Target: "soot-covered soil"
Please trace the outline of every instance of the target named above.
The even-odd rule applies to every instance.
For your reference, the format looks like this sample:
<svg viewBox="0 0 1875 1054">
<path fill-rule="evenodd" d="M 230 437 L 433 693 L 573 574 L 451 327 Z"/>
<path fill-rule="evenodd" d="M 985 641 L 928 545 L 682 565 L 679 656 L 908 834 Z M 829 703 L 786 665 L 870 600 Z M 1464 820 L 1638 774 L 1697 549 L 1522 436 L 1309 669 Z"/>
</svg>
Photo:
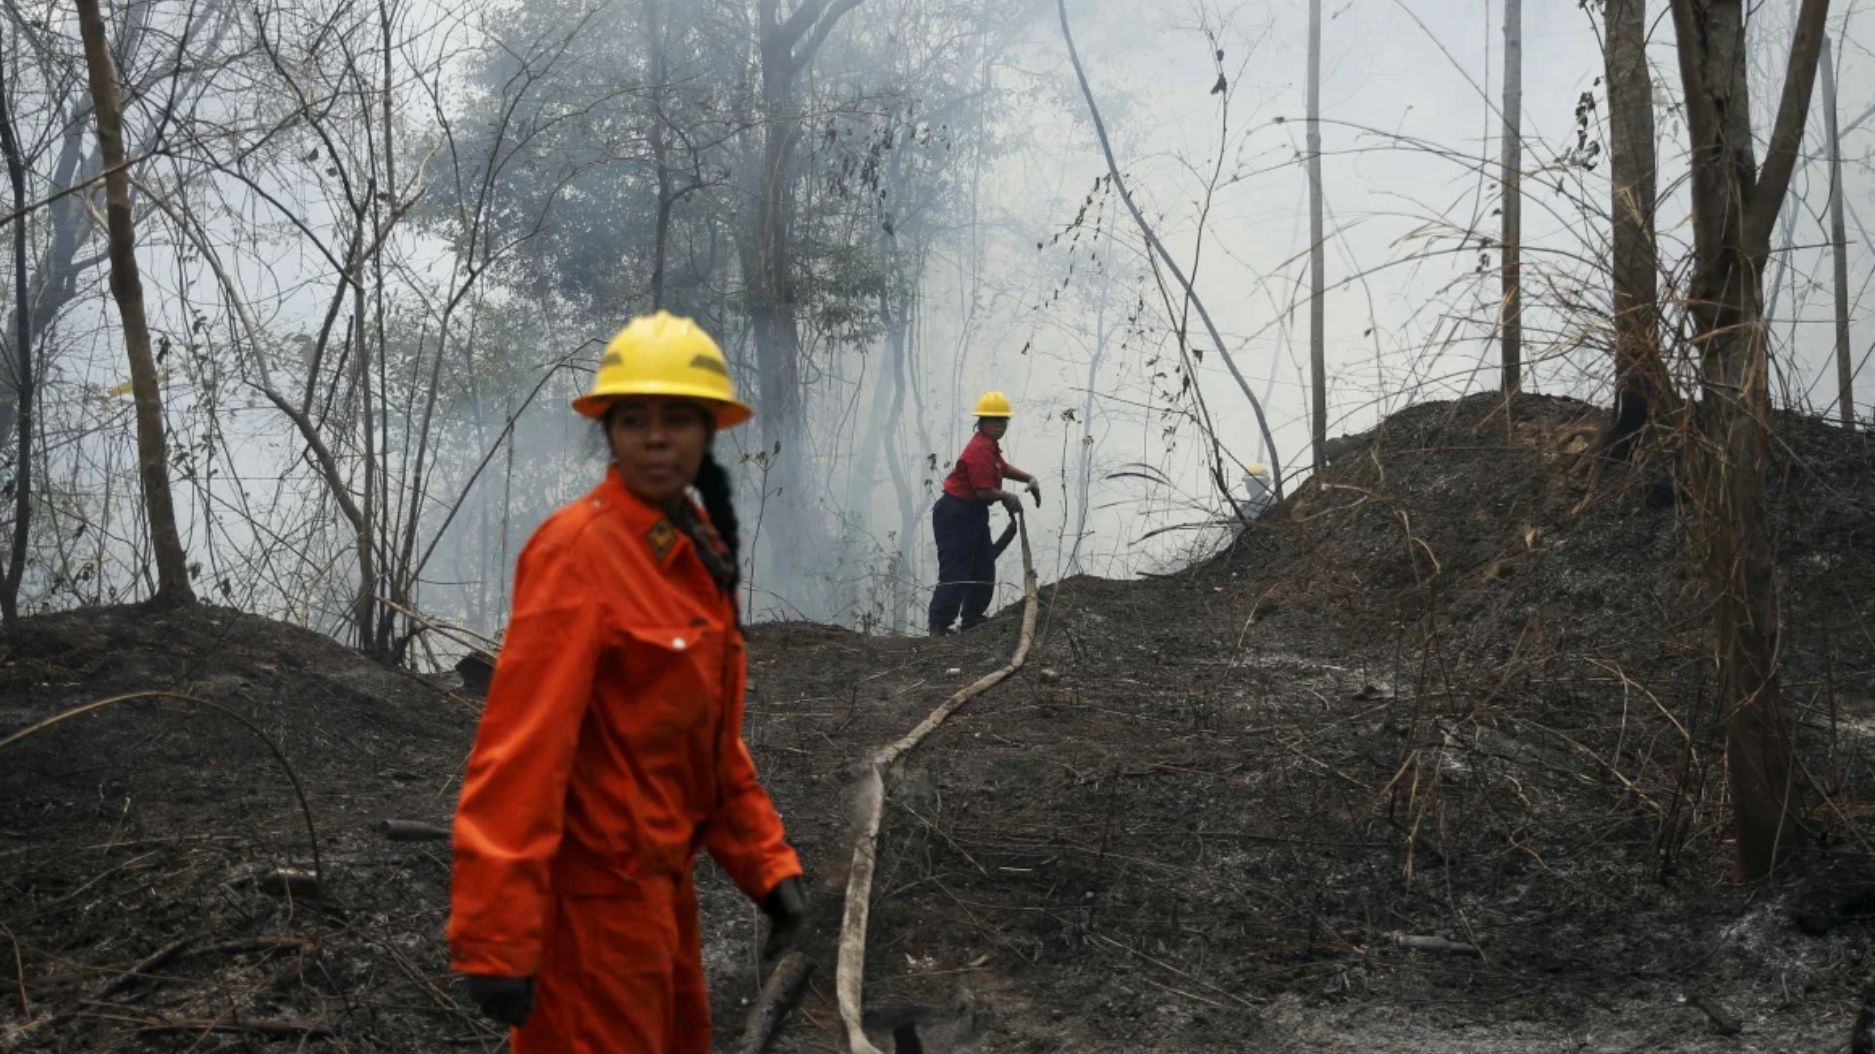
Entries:
<svg viewBox="0 0 1875 1054">
<path fill-rule="evenodd" d="M 1875 884 L 1865 832 L 1875 778 L 1875 488 L 1871 444 L 1815 422 L 1785 420 L 1777 483 L 1785 607 L 1785 687 L 1807 763 L 1804 850 L 1773 889 L 1731 883 L 1723 763 L 1687 509 L 1670 460 L 1603 474 L 1586 502 L 1588 406 L 1534 397 L 1421 406 L 1398 415 L 1217 557 L 1170 578 L 1128 582 L 1073 578 L 1043 591 L 1038 638 L 1026 670 L 961 711 L 914 753 L 892 785 L 876 877 L 866 996 L 875 1043 L 912 1024 L 925 1051 L 1814 1051 L 1843 1048 L 1865 976 Z M 294 788 L 264 742 L 229 716 L 174 699 L 134 701 L 76 718 L 0 752 L 0 1050 L 225 1049 L 494 1050 L 501 1038 L 460 1006 L 441 944 L 449 861 L 443 843 L 386 841 L 370 825 L 386 817 L 446 823 L 478 704 L 455 679 L 390 672 L 307 632 L 219 608 L 162 614 L 116 609 L 29 619 L 0 655 L 0 738 L 69 706 L 132 691 L 172 690 L 233 707 L 280 747 L 305 792 L 326 877 L 318 897 L 293 896 L 269 871 L 314 867 Z M 948 640 L 870 638 L 803 623 L 756 627 L 748 739 L 814 878 L 821 969 L 778 1048 L 841 1050 L 830 955 L 851 848 L 853 766 L 1013 650 L 1019 613 L 1011 608 L 981 630 Z M 756 985 L 753 911 L 705 864 L 706 949 L 723 1049 L 730 1049 Z"/>
</svg>

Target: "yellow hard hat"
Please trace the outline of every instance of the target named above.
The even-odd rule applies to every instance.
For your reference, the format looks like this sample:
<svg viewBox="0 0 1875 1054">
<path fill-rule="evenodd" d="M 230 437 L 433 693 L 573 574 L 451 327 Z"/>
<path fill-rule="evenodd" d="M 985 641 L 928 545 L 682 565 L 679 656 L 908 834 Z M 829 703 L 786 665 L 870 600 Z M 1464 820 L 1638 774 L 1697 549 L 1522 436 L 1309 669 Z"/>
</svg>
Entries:
<svg viewBox="0 0 1875 1054">
<path fill-rule="evenodd" d="M 658 396 L 696 399 L 711 407 L 718 429 L 747 422 L 754 412 L 737 399 L 727 362 L 714 340 L 690 319 L 661 311 L 635 318 L 615 335 L 606 346 L 590 390 L 572 401 L 573 410 L 589 418 L 602 419 L 612 400 L 625 396 Z"/>
<path fill-rule="evenodd" d="M 1268 468 L 1262 463 L 1256 462 L 1245 465 L 1245 470 L 1248 475 L 1260 477 L 1268 475 Z"/>
<path fill-rule="evenodd" d="M 998 390 L 991 390 L 984 393 L 978 401 L 973 416 L 1006 418 L 1012 415 L 1011 402 L 1005 394 Z"/>
</svg>

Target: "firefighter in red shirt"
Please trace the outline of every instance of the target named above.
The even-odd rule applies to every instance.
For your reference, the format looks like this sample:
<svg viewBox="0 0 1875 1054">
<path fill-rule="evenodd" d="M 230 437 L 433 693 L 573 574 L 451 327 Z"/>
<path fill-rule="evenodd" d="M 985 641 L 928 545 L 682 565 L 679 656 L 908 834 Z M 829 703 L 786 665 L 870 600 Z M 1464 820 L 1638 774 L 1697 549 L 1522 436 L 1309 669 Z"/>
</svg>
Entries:
<svg viewBox="0 0 1875 1054">
<path fill-rule="evenodd" d="M 933 636 L 946 635 L 961 613 L 963 630 L 983 622 L 994 593 L 996 547 L 989 532 L 989 506 L 1000 501 L 1013 517 L 1022 513 L 1018 497 L 1002 489 L 1006 478 L 1023 483 L 1039 508 L 1041 491 L 1035 477 L 1004 460 L 999 442 L 1007 430 L 1012 404 L 1002 392 L 991 390 L 981 397 L 976 407 L 977 429 L 944 483 L 944 491 L 933 508 L 933 530 L 939 554 L 939 581 L 929 606 L 929 629 Z"/>
<path fill-rule="evenodd" d="M 710 453 L 714 432 L 749 420 L 716 343 L 689 320 L 661 312 L 632 321 L 606 348 L 591 391 L 573 402 L 577 411 L 602 423 L 614 459 L 601 484 L 542 523 L 519 558 L 513 610 L 464 780 L 453 832 L 454 867 L 448 935 L 452 964 L 485 1014 L 511 1029 L 515 1054 L 709 1054 L 711 1033 L 692 868 L 698 850 L 707 849 L 733 881 L 771 917 L 770 955 L 798 936 L 805 914 L 800 864 L 741 738 L 747 663 L 735 603 L 737 526 L 727 474 Z"/>
</svg>

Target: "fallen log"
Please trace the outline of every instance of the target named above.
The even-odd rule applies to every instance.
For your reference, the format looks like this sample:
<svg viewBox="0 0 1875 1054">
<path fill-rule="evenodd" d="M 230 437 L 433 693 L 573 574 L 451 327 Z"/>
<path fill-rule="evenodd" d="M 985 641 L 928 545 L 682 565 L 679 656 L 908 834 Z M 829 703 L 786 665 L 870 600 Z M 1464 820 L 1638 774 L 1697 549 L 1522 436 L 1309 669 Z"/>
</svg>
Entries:
<svg viewBox="0 0 1875 1054">
<path fill-rule="evenodd" d="M 390 841 L 399 842 L 447 841 L 452 837 L 450 827 L 420 821 L 397 819 L 382 819 L 373 824 L 373 831 Z"/>
<path fill-rule="evenodd" d="M 763 1054 L 772 1042 L 787 1014 L 798 1001 L 814 966 L 813 960 L 798 950 L 789 952 L 776 963 L 763 986 L 747 1021 L 737 1054 Z"/>
</svg>

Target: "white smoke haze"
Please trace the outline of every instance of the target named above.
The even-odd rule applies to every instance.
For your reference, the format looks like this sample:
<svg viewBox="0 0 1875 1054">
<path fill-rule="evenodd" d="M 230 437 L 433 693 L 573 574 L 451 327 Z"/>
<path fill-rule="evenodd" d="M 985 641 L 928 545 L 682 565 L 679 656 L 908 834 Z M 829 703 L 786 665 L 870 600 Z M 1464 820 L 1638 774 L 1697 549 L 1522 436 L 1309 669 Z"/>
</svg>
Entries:
<svg viewBox="0 0 1875 1054">
<path fill-rule="evenodd" d="M 480 3 L 367 4 L 151 0 L 118 7 L 111 28 L 127 84 L 145 298 L 159 346 L 177 511 L 203 598 L 303 623 L 355 643 L 360 539 L 310 441 L 260 388 L 264 372 L 313 424 L 354 506 L 370 505 L 384 634 L 406 661 L 448 663 L 454 646 L 396 610 L 492 634 L 502 627 L 515 556 L 539 520 L 598 481 L 604 456 L 594 427 L 568 410 L 611 332 L 654 303 L 696 316 L 718 337 L 759 420 L 717 440 L 739 476 L 749 618 L 824 620 L 876 632 L 919 632 L 935 566 L 928 512 L 985 388 L 1016 401 L 1006 455 L 1044 480 L 1044 505 L 1028 514 L 1042 579 L 1166 570 L 1227 544 L 1243 463 L 1280 459 L 1289 489 L 1309 472 L 1308 249 L 1304 101 L 1307 4 L 1069 1 L 1067 12 L 1127 187 L 1200 296 L 1269 417 L 1277 451 L 1265 449 L 1248 403 L 1170 273 L 1154 265 L 1108 174 L 1050 1 L 885 0 L 824 4 L 787 100 L 765 99 L 759 0 Z M 1325 10 L 1322 95 L 1329 435 L 1360 432 L 1407 404 L 1497 388 L 1501 4 L 1450 0 L 1374 0 Z M 101 195 L 91 188 L 26 213 L 38 414 L 34 518 L 22 611 L 135 600 L 151 592 L 119 313 L 106 288 Z M 1598 4 L 1545 3 L 1524 11 L 1524 389 L 1609 403 L 1605 112 Z M 1824 123 L 1818 102 L 1767 282 L 1780 404 L 1826 411 L 1835 399 Z M 63 4 L 10 6 L 3 48 L 14 117 L 27 155 L 29 204 L 90 179 L 98 169 L 75 21 Z M 1862 10 L 1844 4 L 1831 21 L 1843 133 L 1853 348 L 1866 361 L 1864 306 L 1875 263 L 1867 230 L 1875 77 Z M 1653 28 L 1662 269 L 1680 273 L 1691 239 L 1671 20 Z M 786 217 L 785 286 L 799 348 L 780 384 L 758 314 L 762 200 L 772 193 Z M 1791 5 L 1763 4 L 1754 13 L 1754 127 L 1769 126 L 1789 46 Z M 780 179 L 765 183 L 771 135 L 795 132 Z M 13 375 L 8 372 L 4 477 L 15 475 Z M 14 361 L 12 252 L 4 254 L 7 362 Z M 1000 605 L 1017 597 L 1019 571 L 1005 558 Z"/>
</svg>

